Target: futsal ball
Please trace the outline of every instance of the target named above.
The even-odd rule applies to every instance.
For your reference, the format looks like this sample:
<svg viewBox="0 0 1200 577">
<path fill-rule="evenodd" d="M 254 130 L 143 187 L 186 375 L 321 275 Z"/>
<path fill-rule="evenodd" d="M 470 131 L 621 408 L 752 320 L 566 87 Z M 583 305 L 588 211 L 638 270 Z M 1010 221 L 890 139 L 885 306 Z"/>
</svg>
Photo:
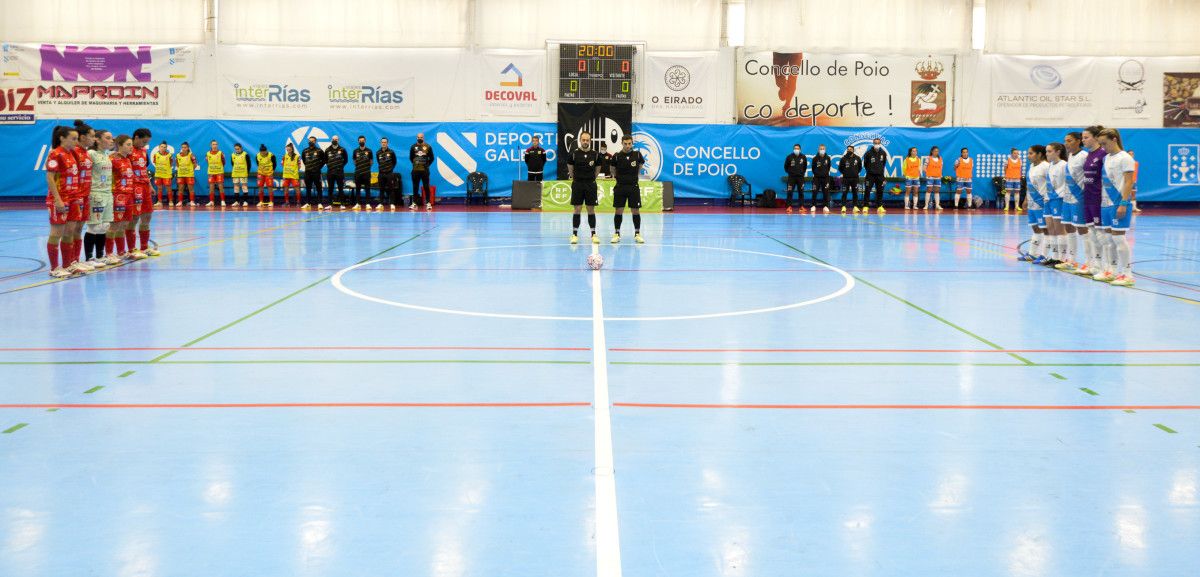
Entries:
<svg viewBox="0 0 1200 577">
<path fill-rule="evenodd" d="M 604 261 L 603 257 L 599 254 L 592 254 L 587 257 L 587 263 L 590 268 L 594 270 L 598 270 L 602 268 Z"/>
</svg>

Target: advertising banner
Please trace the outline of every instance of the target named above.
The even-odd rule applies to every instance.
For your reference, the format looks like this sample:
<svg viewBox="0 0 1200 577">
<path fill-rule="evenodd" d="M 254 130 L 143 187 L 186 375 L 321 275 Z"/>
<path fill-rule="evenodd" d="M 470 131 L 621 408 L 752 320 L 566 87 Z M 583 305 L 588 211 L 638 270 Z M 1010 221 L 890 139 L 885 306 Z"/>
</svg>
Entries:
<svg viewBox="0 0 1200 577">
<path fill-rule="evenodd" d="M 736 98 L 739 124 L 782 126 L 901 126 L 934 127 L 947 126 L 951 123 L 950 104 L 953 56 L 903 57 L 883 57 L 849 54 L 843 55 L 767 52 L 739 52 L 736 72 Z"/>
<path fill-rule="evenodd" d="M 591 103 L 582 104 L 568 103 L 559 103 L 558 108 L 558 121 L 557 156 L 564 158 L 576 149 L 578 140 L 583 131 L 587 131 L 592 137 L 592 146 L 597 150 L 606 150 L 611 154 L 620 150 L 623 137 L 632 132 L 632 107 L 628 104 L 613 104 Z M 558 179 L 567 179 L 567 166 L 565 162 L 558 165 Z"/>
<path fill-rule="evenodd" d="M 646 73 L 641 80 L 644 93 L 643 102 L 645 107 L 642 111 L 643 115 L 665 118 L 706 118 L 713 108 L 715 96 L 715 82 L 713 71 L 716 64 L 716 54 L 705 55 L 666 53 L 649 53 L 646 57 Z"/>
<path fill-rule="evenodd" d="M 356 83 L 325 77 L 250 78 L 225 76 L 223 80 L 219 97 L 221 115 L 230 118 L 276 119 L 281 118 L 300 118 L 324 120 L 364 120 L 393 121 L 409 118 L 413 115 L 412 96 L 414 82 L 412 78 L 396 79 L 377 79 L 369 83 Z"/>
<path fill-rule="evenodd" d="M 544 96 L 545 60 L 545 51 L 483 51 L 479 57 L 481 86 L 481 113 L 487 116 L 537 116 L 547 110 Z"/>
<path fill-rule="evenodd" d="M 1098 86 L 1097 63 L 1095 58 L 1059 58 L 995 56 L 991 68 L 991 123 L 998 126 L 1024 127 L 1049 126 L 1087 126 L 1095 123 L 1097 118 L 1095 95 Z"/>
<path fill-rule="evenodd" d="M 140 83 L 189 82 L 194 80 L 196 46 L 189 45 L 156 46 L 152 45 L 96 45 L 5 43 L 0 48 L 3 58 L 3 68 L 0 72 L 5 78 L 47 82 L 113 83 Z"/>
<path fill-rule="evenodd" d="M 1163 127 L 1200 127 L 1200 72 L 1166 72 L 1163 76 Z"/>
<path fill-rule="evenodd" d="M 0 82 L 0 116 L 16 111 L 18 115 L 33 114 L 32 106 L 36 107 L 36 114 L 41 117 L 76 118 L 161 118 L 167 115 L 167 93 L 165 85 L 132 83 L 67 83 L 61 82 L 23 83 L 17 84 Z"/>
<path fill-rule="evenodd" d="M 25 124 L 33 124 L 36 120 L 36 88 L 29 86 L 7 86 L 0 82 L 0 125 Z"/>
<path fill-rule="evenodd" d="M 542 199 L 541 210 L 545 212 L 567 212 L 572 211 L 574 207 L 570 204 L 571 192 L 571 181 L 556 180 L 542 182 Z M 639 181 L 641 203 L 640 212 L 646 213 L 663 212 L 662 183 L 657 181 Z M 597 186 L 598 203 L 595 209 L 600 212 L 613 212 L 613 190 L 616 181 L 612 179 L 597 179 Z"/>
</svg>

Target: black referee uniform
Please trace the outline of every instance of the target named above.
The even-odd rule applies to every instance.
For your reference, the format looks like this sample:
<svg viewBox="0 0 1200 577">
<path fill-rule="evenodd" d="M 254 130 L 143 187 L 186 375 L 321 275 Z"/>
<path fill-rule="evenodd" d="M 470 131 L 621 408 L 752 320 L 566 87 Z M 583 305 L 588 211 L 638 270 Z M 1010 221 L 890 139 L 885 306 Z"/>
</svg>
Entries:
<svg viewBox="0 0 1200 577">
<path fill-rule="evenodd" d="M 603 161 L 601 155 L 594 149 L 583 150 L 577 149 L 568 156 L 567 163 L 571 170 L 572 179 L 571 188 L 571 204 L 574 208 L 572 225 L 573 231 L 573 237 L 577 236 L 581 220 L 580 210 L 582 206 L 586 204 L 588 213 L 588 221 L 593 237 L 596 233 L 596 219 L 594 209 L 598 201 L 596 177 Z"/>
<path fill-rule="evenodd" d="M 614 217 L 614 226 L 615 234 L 619 236 L 623 217 L 623 207 L 628 206 L 631 210 L 635 233 L 640 233 L 641 220 L 639 211 L 641 203 L 639 180 L 640 171 L 646 160 L 639 150 L 626 151 L 622 150 L 613 155 L 611 160 L 610 169 L 616 180 L 613 193 L 613 202 L 616 213 Z"/>
<path fill-rule="evenodd" d="M 365 139 L 362 139 L 353 153 L 354 171 L 354 180 L 355 186 L 352 196 L 353 200 L 352 205 L 358 206 L 360 199 L 360 192 L 363 201 L 369 205 L 371 198 L 370 194 L 371 180 L 371 172 L 374 156 L 372 152 L 365 144 Z"/>
</svg>

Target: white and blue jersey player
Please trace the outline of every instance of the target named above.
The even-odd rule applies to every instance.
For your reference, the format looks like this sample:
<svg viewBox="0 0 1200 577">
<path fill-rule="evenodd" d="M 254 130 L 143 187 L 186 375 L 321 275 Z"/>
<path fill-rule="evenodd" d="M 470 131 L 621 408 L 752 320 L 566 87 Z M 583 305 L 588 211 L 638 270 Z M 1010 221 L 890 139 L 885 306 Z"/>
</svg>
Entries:
<svg viewBox="0 0 1200 577">
<path fill-rule="evenodd" d="M 1046 225 L 1044 217 L 1044 207 L 1048 197 L 1049 179 L 1048 175 L 1049 166 L 1045 161 L 1045 147 L 1041 145 L 1035 145 L 1030 147 L 1028 154 L 1030 162 L 1026 177 L 1029 188 L 1026 198 L 1026 208 L 1028 212 L 1028 221 L 1032 231 L 1030 251 L 1018 259 L 1036 264 L 1043 264 L 1048 260 L 1045 248 L 1044 237 Z"/>
<path fill-rule="evenodd" d="M 1116 129 L 1109 128 L 1103 130 L 1098 137 L 1099 143 L 1107 152 L 1102 173 L 1103 189 L 1101 197 L 1101 226 L 1109 232 L 1113 257 L 1105 266 L 1103 271 L 1092 278 L 1119 286 L 1132 286 L 1134 282 L 1131 267 L 1133 253 L 1126 237 L 1132 221 L 1133 179 L 1135 168 L 1133 157 L 1123 150 L 1120 135 Z"/>
</svg>

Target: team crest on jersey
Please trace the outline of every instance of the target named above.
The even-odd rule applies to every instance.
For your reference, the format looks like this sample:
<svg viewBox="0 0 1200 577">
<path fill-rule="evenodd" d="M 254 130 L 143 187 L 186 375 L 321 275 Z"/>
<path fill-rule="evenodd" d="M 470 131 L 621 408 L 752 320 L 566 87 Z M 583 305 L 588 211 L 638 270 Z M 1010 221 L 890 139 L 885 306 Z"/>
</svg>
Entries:
<svg viewBox="0 0 1200 577">
<path fill-rule="evenodd" d="M 48 168 L 53 169 L 57 168 L 58 166 L 57 160 L 53 159 L 50 159 L 47 164 Z"/>
</svg>

